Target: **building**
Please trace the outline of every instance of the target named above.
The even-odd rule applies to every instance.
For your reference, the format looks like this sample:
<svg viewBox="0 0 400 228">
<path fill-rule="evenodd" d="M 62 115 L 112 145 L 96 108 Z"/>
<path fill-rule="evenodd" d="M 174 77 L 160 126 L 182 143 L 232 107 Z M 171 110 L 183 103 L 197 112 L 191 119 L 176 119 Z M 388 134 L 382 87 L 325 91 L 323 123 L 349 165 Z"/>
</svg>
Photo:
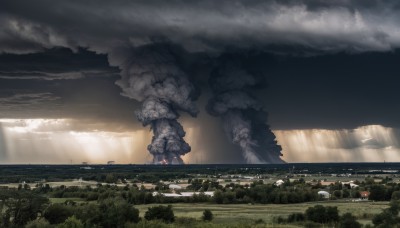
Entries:
<svg viewBox="0 0 400 228">
<path fill-rule="evenodd" d="M 356 184 L 354 184 L 354 181 L 350 181 L 348 182 L 342 182 L 342 186 L 347 188 L 350 189 L 356 188 L 360 186 Z"/>
<path fill-rule="evenodd" d="M 284 182 L 283 180 L 279 180 L 275 182 L 275 183 L 276 186 L 280 186 L 285 183 Z"/>
<path fill-rule="evenodd" d="M 182 186 L 174 184 L 170 184 L 169 187 L 169 189 L 176 190 L 181 190 L 182 188 Z"/>
<path fill-rule="evenodd" d="M 318 194 L 319 196 L 325 199 L 329 199 L 330 197 L 330 193 L 329 193 L 325 191 L 319 191 Z"/>
<path fill-rule="evenodd" d="M 165 193 L 153 192 L 153 196 L 161 195 L 165 197 L 177 197 L 175 198 L 184 197 L 192 197 L 194 195 L 198 195 L 202 193 L 204 193 L 204 195 L 212 197 L 214 196 L 214 192 L 210 191 L 206 191 L 208 192 L 190 192 L 172 193 Z"/>
<path fill-rule="evenodd" d="M 367 200 L 369 198 L 370 194 L 371 193 L 367 191 L 363 191 L 359 193 L 361 194 L 360 195 L 361 199 Z"/>
</svg>

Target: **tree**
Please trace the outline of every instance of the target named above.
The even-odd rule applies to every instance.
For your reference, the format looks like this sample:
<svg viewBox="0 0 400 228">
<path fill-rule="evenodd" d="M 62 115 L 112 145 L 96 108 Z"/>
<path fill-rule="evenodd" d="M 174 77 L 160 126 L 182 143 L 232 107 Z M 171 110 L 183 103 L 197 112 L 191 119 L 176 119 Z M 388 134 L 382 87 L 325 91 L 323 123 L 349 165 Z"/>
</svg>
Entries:
<svg viewBox="0 0 400 228">
<path fill-rule="evenodd" d="M 44 219 L 39 219 L 31 221 L 24 227 L 27 228 L 50 228 L 54 227 L 46 220 Z"/>
<path fill-rule="evenodd" d="M 379 201 L 384 201 L 385 199 L 385 187 L 382 185 L 372 185 L 370 189 L 369 201 L 370 200 Z"/>
<path fill-rule="evenodd" d="M 392 227 L 393 227 L 399 222 L 397 218 L 391 213 L 388 210 L 384 210 L 383 212 L 375 216 L 374 217 L 372 220 L 373 224 L 377 227 L 387 228 Z"/>
<path fill-rule="evenodd" d="M 391 200 L 400 200 L 400 191 L 395 191 L 392 193 Z"/>
<path fill-rule="evenodd" d="M 118 180 L 117 179 L 114 175 L 110 173 L 109 175 L 108 173 L 105 179 L 105 182 L 108 183 L 114 183 Z"/>
<path fill-rule="evenodd" d="M 2 222 L 4 227 L 7 227 L 13 225 L 18 227 L 23 226 L 29 222 L 36 219 L 38 215 L 42 213 L 45 207 L 48 205 L 49 201 L 47 198 L 33 194 L 29 191 L 23 190 L 19 190 L 21 191 L 1 192 L 0 198 L 4 203 L 5 208 L 7 208 L 3 215 Z"/>
<path fill-rule="evenodd" d="M 212 214 L 211 210 L 207 209 L 205 209 L 203 213 L 202 220 L 205 221 L 212 221 L 213 219 L 213 212 Z"/>
<path fill-rule="evenodd" d="M 306 211 L 306 216 L 307 220 L 308 220 L 319 223 L 335 223 L 339 221 L 339 216 L 337 207 L 325 207 L 321 205 L 316 205 L 316 206 L 308 208 Z"/>
<path fill-rule="evenodd" d="M 98 204 L 85 204 L 87 205 L 83 205 L 76 207 L 75 212 L 77 218 L 84 222 L 87 227 L 92 227 L 96 225 L 96 224 L 100 224 L 100 223 L 102 219 L 102 215 L 100 211 L 100 208 Z"/>
<path fill-rule="evenodd" d="M 308 208 L 305 213 L 306 215 L 307 220 L 308 220 L 319 223 L 323 223 L 326 221 L 325 214 L 326 216 L 326 211 L 324 206 L 320 205 L 316 205 L 316 206 Z"/>
<path fill-rule="evenodd" d="M 344 213 L 340 218 L 339 224 L 339 228 L 361 228 L 362 226 L 359 222 L 358 223 L 355 216 L 354 216 L 350 213 Z"/>
<path fill-rule="evenodd" d="M 372 221 L 375 226 L 378 227 L 395 227 L 395 225 L 400 223 L 400 219 L 398 216 L 400 208 L 400 202 L 398 201 L 391 201 L 390 206 L 389 208 L 383 210 L 383 212 L 375 216 L 374 217 Z"/>
<path fill-rule="evenodd" d="M 161 220 L 165 222 L 166 223 L 170 223 L 174 222 L 175 218 L 171 205 L 165 206 L 159 205 L 161 206 L 154 207 L 150 207 L 147 212 L 146 210 L 145 216 L 144 216 L 146 220 Z"/>
<path fill-rule="evenodd" d="M 224 196 L 222 191 L 218 190 L 216 191 L 215 192 L 213 197 L 215 202 L 215 203 L 220 204 L 222 204 L 224 200 Z"/>
<path fill-rule="evenodd" d="M 292 213 L 294 214 L 290 214 L 288 217 L 287 221 L 290 223 L 302 221 L 306 220 L 305 219 L 305 218 L 304 214 L 300 213 Z"/>
<path fill-rule="evenodd" d="M 203 180 L 199 179 L 195 179 L 191 181 L 191 185 L 190 185 L 186 188 L 196 191 L 200 190 L 201 187 L 202 189 L 203 184 Z"/>
<path fill-rule="evenodd" d="M 126 222 L 130 222 L 137 223 L 139 220 L 139 210 L 135 208 L 130 204 L 124 200 L 120 199 L 121 200 L 111 199 L 107 199 L 101 203 L 99 207 L 100 211 L 100 215 L 101 219 L 100 224 L 103 227 L 107 227 L 111 228 L 116 227 L 123 227 Z"/>
<path fill-rule="evenodd" d="M 329 223 L 333 223 L 331 222 L 335 223 L 339 221 L 339 215 L 338 208 L 336 207 L 332 207 L 328 206 L 324 209 L 326 209 L 326 214 L 325 216 L 327 220 L 325 220 Z"/>
<path fill-rule="evenodd" d="M 341 198 L 342 196 L 342 192 L 339 190 L 335 190 L 333 193 L 333 195 L 337 198 Z"/>
<path fill-rule="evenodd" d="M 44 214 L 44 218 L 52 224 L 58 224 L 64 222 L 65 220 L 73 215 L 73 212 L 71 208 L 65 205 L 61 204 L 53 204 L 47 208 Z"/>
<path fill-rule="evenodd" d="M 57 228 L 84 228 L 84 226 L 82 222 L 74 216 L 67 218 L 63 224 L 57 226 Z"/>
</svg>

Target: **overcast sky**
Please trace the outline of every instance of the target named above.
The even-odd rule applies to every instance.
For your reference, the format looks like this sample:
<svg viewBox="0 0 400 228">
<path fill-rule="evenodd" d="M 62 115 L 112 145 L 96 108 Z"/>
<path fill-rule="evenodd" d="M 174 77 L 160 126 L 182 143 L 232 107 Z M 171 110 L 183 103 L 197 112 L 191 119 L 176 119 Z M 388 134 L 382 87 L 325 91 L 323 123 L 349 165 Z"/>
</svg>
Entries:
<svg viewBox="0 0 400 228">
<path fill-rule="evenodd" d="M 67 131 L 83 131 L 87 132 L 103 130 L 112 133 L 147 131 L 136 119 L 134 113 L 140 106 L 139 101 L 119 95 L 124 91 L 115 82 L 119 80 L 130 51 L 138 47 L 159 43 L 172 45 L 177 58 L 177 64 L 186 74 L 199 93 L 198 105 L 200 113 L 196 120 L 181 112 L 183 125 L 191 129 L 193 135 L 209 143 L 210 147 L 201 150 L 235 150 L 230 146 L 221 146 L 223 137 L 212 143 L 204 134 L 208 129 L 221 129 L 218 119 L 209 116 L 204 109 L 208 100 L 212 95 L 208 82 L 211 73 L 218 63 L 232 55 L 246 70 L 255 72 L 265 85 L 251 92 L 264 106 L 269 115 L 268 123 L 284 145 L 284 150 L 293 146 L 288 138 L 300 130 L 307 131 L 311 141 L 313 128 L 326 130 L 325 137 L 334 132 L 346 135 L 346 130 L 373 131 L 368 126 L 381 126 L 380 130 L 393 129 L 391 142 L 383 140 L 373 143 L 381 148 L 398 148 L 397 130 L 400 126 L 400 88 L 399 65 L 400 53 L 400 3 L 396 1 L 381 1 L 377 0 L 355 1 L 348 0 L 336 1 L 302 0 L 274 1 L 216 1 L 212 0 L 198 1 L 64 1 L 39 0 L 32 4 L 18 0 L 3 0 L 0 4 L 0 119 L 74 119 Z M 224 160 L 224 153 L 215 157 L 195 156 L 197 160 L 208 162 Z M 361 153 L 359 141 L 370 139 L 370 135 L 363 138 L 361 133 L 351 138 L 357 145 L 357 153 Z M 344 161 L 347 157 L 343 155 L 340 159 L 331 158 L 320 161 Z M 292 147 L 290 161 L 299 161 Z M 391 158 L 388 154 L 374 159 Z M 241 158 L 237 155 L 230 163 Z M 146 155 L 139 161 L 145 162 Z M 147 141 L 140 148 L 144 150 Z"/>
</svg>

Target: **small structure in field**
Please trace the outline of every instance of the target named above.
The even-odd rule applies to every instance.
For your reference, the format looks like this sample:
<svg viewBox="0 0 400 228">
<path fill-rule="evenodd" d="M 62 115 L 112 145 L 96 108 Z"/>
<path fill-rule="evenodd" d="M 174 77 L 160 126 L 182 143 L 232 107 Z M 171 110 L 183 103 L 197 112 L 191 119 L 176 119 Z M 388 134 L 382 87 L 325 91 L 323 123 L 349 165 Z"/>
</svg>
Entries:
<svg viewBox="0 0 400 228">
<path fill-rule="evenodd" d="M 283 180 L 279 180 L 275 182 L 276 187 L 277 186 L 280 186 L 285 183 Z"/>
<path fill-rule="evenodd" d="M 366 200 L 369 198 L 370 194 L 371 193 L 367 191 L 363 191 L 359 193 L 361 194 L 360 195 L 361 199 Z"/>
<path fill-rule="evenodd" d="M 178 190 L 182 189 L 182 186 L 174 184 L 170 184 L 169 187 L 169 189 L 176 190 Z"/>
<path fill-rule="evenodd" d="M 318 195 L 325 199 L 329 199 L 330 197 L 330 193 L 329 193 L 325 191 L 320 191 L 319 190 Z"/>
</svg>

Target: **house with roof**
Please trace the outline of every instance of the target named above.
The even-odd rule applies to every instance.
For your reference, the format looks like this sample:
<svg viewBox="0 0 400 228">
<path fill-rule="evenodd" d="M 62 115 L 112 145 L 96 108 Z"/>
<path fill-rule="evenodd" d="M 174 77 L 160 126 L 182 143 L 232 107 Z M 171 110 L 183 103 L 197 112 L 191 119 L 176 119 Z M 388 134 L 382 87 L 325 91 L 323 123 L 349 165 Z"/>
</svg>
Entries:
<svg viewBox="0 0 400 228">
<path fill-rule="evenodd" d="M 368 200 L 369 196 L 370 196 L 370 192 L 366 191 L 361 191 L 360 194 L 360 198 L 364 200 Z"/>
</svg>

